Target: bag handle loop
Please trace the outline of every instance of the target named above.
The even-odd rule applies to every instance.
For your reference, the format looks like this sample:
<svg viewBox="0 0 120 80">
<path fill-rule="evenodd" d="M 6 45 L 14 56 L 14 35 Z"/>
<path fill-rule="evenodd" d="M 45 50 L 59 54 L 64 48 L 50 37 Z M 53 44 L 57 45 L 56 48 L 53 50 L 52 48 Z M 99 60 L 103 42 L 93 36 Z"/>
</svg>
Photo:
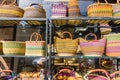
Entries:
<svg viewBox="0 0 120 80">
<path fill-rule="evenodd" d="M 106 0 L 104 0 L 107 5 L 108 3 L 108 1 Z M 100 2 L 101 1 L 97 0 L 98 5 Z"/>
<path fill-rule="evenodd" d="M 109 79 L 107 80 L 110 80 L 110 77 L 109 77 L 107 72 L 103 69 L 93 69 L 95 70 L 91 70 L 87 72 L 89 73 L 85 74 L 84 79 L 87 80 L 88 80 L 87 77 L 90 73 L 97 72 L 104 72 L 106 77 Z"/>
<path fill-rule="evenodd" d="M 62 35 L 64 38 L 64 34 L 69 34 L 71 40 L 72 38 L 72 34 L 70 32 L 66 31 L 64 31 L 63 33 L 62 31 Z"/>
<path fill-rule="evenodd" d="M 119 5 L 120 4 L 120 0 L 117 0 L 117 4 Z"/>
<path fill-rule="evenodd" d="M 116 71 L 114 72 L 109 76 L 114 77 L 115 77 L 115 74 L 120 74 L 120 71 Z"/>
<path fill-rule="evenodd" d="M 93 35 L 96 41 L 97 39 L 97 38 L 96 34 L 90 33 L 86 35 L 85 38 L 87 41 L 87 37 L 91 35 L 92 37 Z"/>
<path fill-rule="evenodd" d="M 35 39 L 36 43 L 38 41 L 38 37 L 39 37 L 41 42 L 42 40 L 42 35 L 36 32 L 33 32 L 30 37 L 30 41 L 32 41 L 34 35 Z"/>
</svg>

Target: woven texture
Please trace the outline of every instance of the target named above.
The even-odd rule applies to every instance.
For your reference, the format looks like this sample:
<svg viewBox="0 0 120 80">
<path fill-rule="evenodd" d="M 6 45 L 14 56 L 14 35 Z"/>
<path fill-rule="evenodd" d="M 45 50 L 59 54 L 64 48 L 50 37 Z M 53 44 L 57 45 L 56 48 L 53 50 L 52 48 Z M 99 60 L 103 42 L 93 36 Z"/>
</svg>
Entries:
<svg viewBox="0 0 120 80">
<path fill-rule="evenodd" d="M 116 71 L 114 72 L 110 75 L 111 79 L 112 80 L 120 80 L 120 75 L 119 77 L 120 71 Z"/>
<path fill-rule="evenodd" d="M 4 41 L 2 42 L 3 48 L 3 53 L 6 55 L 24 55 L 25 53 L 25 43 L 24 42 L 12 41 Z"/>
<path fill-rule="evenodd" d="M 44 56 L 45 54 L 45 41 L 42 41 L 42 36 L 39 34 L 35 32 L 31 34 L 30 41 L 26 41 L 26 48 L 25 55 L 30 56 Z M 33 42 L 32 39 L 34 35 L 35 39 Z M 38 36 L 40 39 L 40 41 L 38 41 Z"/>
<path fill-rule="evenodd" d="M 90 4 L 92 5 L 88 6 L 87 10 L 88 12 L 88 16 L 91 17 L 112 17 L 112 5 L 108 4 L 109 3 L 105 0 L 107 2 L 105 3 L 99 3 L 99 0 L 98 1 L 98 3 Z"/>
<path fill-rule="evenodd" d="M 70 34 L 72 33 L 67 32 L 63 32 L 62 35 L 67 33 L 68 34 L 71 36 L 70 38 L 64 38 L 64 39 L 56 37 L 54 40 L 54 45 L 56 49 L 56 53 L 57 52 L 59 56 L 68 56 L 75 55 L 76 52 L 78 47 L 78 39 L 72 39 L 72 35 Z"/>
<path fill-rule="evenodd" d="M 106 52 L 106 55 L 109 56 L 116 56 L 114 57 L 120 56 L 120 34 L 108 34 L 110 35 L 106 35 L 103 37 L 107 38 Z"/>
<path fill-rule="evenodd" d="M 6 4 L 7 0 L 3 0 L 3 1 L 0 6 L 0 17 L 23 17 L 24 12 L 25 11 L 17 6 L 16 5 L 16 0 L 12 0 L 14 1 L 10 4 Z"/>
<path fill-rule="evenodd" d="M 78 5 L 78 0 L 69 0 L 68 5 L 68 17 L 80 17 L 80 9 Z M 74 25 L 77 25 L 81 23 L 81 20 L 70 20 L 69 19 L 68 24 Z"/>
<path fill-rule="evenodd" d="M 25 9 L 25 12 L 23 17 L 26 18 L 45 18 L 46 17 L 46 13 L 42 6 L 43 5 L 37 4 L 31 4 L 30 6 Z M 33 6 L 36 5 L 38 7 Z"/>
<path fill-rule="evenodd" d="M 80 38 L 80 44 L 81 50 L 84 56 L 102 56 L 104 52 L 105 49 L 106 39 L 102 39 L 98 40 L 97 39 L 95 40 L 87 41 L 86 39 Z"/>
</svg>

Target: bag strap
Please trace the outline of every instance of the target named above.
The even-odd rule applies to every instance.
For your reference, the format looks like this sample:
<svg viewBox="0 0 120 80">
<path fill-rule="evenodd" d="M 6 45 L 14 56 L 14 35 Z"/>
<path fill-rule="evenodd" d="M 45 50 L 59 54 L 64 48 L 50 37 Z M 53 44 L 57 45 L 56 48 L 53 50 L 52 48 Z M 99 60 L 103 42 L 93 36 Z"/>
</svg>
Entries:
<svg viewBox="0 0 120 80">
<path fill-rule="evenodd" d="M 10 69 L 9 68 L 7 64 L 3 58 L 4 57 L 0 57 L 0 62 L 2 63 L 6 70 Z"/>
<path fill-rule="evenodd" d="M 115 74 L 120 74 L 120 71 L 116 71 L 114 72 L 109 76 L 111 77 L 115 77 Z"/>
<path fill-rule="evenodd" d="M 33 3 L 29 5 L 31 6 L 30 7 L 34 5 L 40 6 L 42 9 L 42 5 L 41 4 Z"/>
<path fill-rule="evenodd" d="M 120 4 L 120 0 L 117 0 L 117 4 L 119 5 Z"/>
<path fill-rule="evenodd" d="M 42 40 L 42 35 L 36 32 L 33 32 L 30 37 L 30 41 L 32 41 L 34 35 L 35 39 L 36 43 L 37 42 L 39 37 L 41 42 Z"/>
<path fill-rule="evenodd" d="M 66 31 L 64 31 L 63 33 L 62 31 L 62 35 L 64 38 L 64 34 L 69 34 L 71 40 L 72 38 L 72 34 L 70 32 Z"/>
<path fill-rule="evenodd" d="M 7 0 L 3 0 L 1 4 L 1 5 L 8 4 L 8 3 Z M 14 1 L 11 3 L 9 3 L 9 5 L 17 5 L 16 2 L 16 0 L 12 0 Z"/>
<path fill-rule="evenodd" d="M 90 73 L 97 72 L 103 72 L 104 73 L 108 80 L 110 80 L 110 78 L 107 72 L 103 69 L 93 69 L 95 70 L 91 70 L 86 73 L 84 77 L 85 80 L 88 80 L 87 77 Z"/>
<path fill-rule="evenodd" d="M 97 39 L 97 38 L 96 34 L 90 33 L 85 36 L 85 40 L 87 40 L 87 37 L 91 35 L 92 37 L 93 35 L 96 41 Z"/>
<path fill-rule="evenodd" d="M 108 3 L 108 1 L 106 0 L 104 0 L 107 5 Z M 101 1 L 97 0 L 98 5 L 100 2 Z"/>
</svg>

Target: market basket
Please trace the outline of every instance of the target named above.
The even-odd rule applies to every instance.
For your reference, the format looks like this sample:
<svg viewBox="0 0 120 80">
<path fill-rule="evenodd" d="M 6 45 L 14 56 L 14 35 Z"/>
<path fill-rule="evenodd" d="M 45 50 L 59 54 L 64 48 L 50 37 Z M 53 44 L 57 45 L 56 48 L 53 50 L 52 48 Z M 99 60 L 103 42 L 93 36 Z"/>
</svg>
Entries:
<svg viewBox="0 0 120 80">
<path fill-rule="evenodd" d="M 2 41 L 3 53 L 5 55 L 25 55 L 25 42 L 15 41 Z"/>
<path fill-rule="evenodd" d="M 104 53 L 106 43 L 106 39 L 102 38 L 104 39 L 97 40 L 97 36 L 95 34 L 91 33 L 90 33 L 86 35 L 85 38 L 86 39 L 80 38 L 80 42 L 81 52 L 82 52 L 84 56 L 102 56 Z M 90 41 L 86 40 L 89 35 L 90 37 L 90 35 L 95 37 L 95 40 L 88 40 Z"/>
<path fill-rule="evenodd" d="M 72 39 L 72 34 L 69 32 L 65 31 L 61 34 L 64 36 L 64 34 L 67 34 L 71 37 L 69 38 L 63 38 L 55 37 L 54 40 L 54 46 L 56 50 L 57 55 L 60 56 L 71 56 L 75 55 L 78 47 L 78 39 Z"/>
<path fill-rule="evenodd" d="M 42 40 L 42 35 L 36 32 L 33 32 L 30 37 L 30 41 L 26 41 L 25 44 L 26 45 L 25 54 L 27 56 L 45 56 L 45 41 Z M 33 37 L 35 37 L 35 40 L 32 41 Z M 39 37 L 40 39 L 41 40 L 38 39 Z"/>
<path fill-rule="evenodd" d="M 117 34 L 113 34 L 105 35 L 102 37 L 107 38 L 106 50 L 106 54 L 107 56 L 116 57 L 120 56 L 120 34 L 119 33 Z"/>
<path fill-rule="evenodd" d="M 112 17 L 113 9 L 112 10 L 112 5 L 111 5 L 106 1 L 108 0 L 103 0 L 107 3 L 100 3 L 99 0 L 97 0 L 97 3 L 92 4 L 87 7 L 87 11 L 88 17 Z M 107 23 L 111 20 L 90 20 L 87 22 L 92 23 Z"/>
<path fill-rule="evenodd" d="M 52 10 L 51 13 L 51 18 L 53 18 L 53 20 L 52 20 L 54 25 L 57 26 L 62 26 L 66 24 L 67 22 L 67 21 L 63 19 L 58 19 L 60 20 L 54 18 L 63 18 L 67 16 L 67 5 L 63 3 L 53 3 L 51 9 Z"/>
<path fill-rule="evenodd" d="M 117 0 L 117 3 L 112 5 L 113 7 L 113 17 L 116 18 L 120 17 L 120 8 L 119 10 L 120 6 L 120 2 L 119 4 L 120 0 Z M 113 22 L 116 24 L 120 24 L 120 20 L 114 20 Z"/>
<path fill-rule="evenodd" d="M 78 0 L 69 0 L 68 3 L 68 17 L 73 18 L 71 17 L 76 17 L 76 18 L 81 16 L 80 10 L 78 2 Z M 68 19 L 68 24 L 73 25 L 78 25 L 83 21 L 81 20 L 70 19 L 69 21 Z"/>
<path fill-rule="evenodd" d="M 106 70 L 102 69 L 96 69 L 88 71 L 84 76 L 84 79 L 87 80 L 111 80 L 109 76 L 109 74 Z M 100 72 L 101 72 L 101 73 L 100 74 Z"/>
</svg>

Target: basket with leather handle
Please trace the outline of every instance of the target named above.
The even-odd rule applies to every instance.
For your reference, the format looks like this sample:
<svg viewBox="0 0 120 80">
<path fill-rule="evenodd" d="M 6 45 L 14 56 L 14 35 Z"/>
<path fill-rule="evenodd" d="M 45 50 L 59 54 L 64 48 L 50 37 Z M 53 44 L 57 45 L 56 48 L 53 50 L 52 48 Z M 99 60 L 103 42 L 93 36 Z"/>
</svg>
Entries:
<svg viewBox="0 0 120 80">
<path fill-rule="evenodd" d="M 102 69 L 93 69 L 95 70 L 91 70 L 87 72 L 84 76 L 84 79 L 87 80 L 111 80 L 109 76 L 109 74 L 106 70 Z M 99 73 L 95 73 L 98 72 L 99 72 Z M 101 75 L 100 73 L 101 72 Z"/>
<path fill-rule="evenodd" d="M 13 2 L 8 4 L 6 4 L 7 2 L 7 0 L 3 0 L 3 1 L 0 5 L 0 17 L 14 17 L 12 18 L 17 17 L 23 17 L 24 11 L 24 10 L 18 7 L 16 3 L 16 0 L 13 0 Z"/>
<path fill-rule="evenodd" d="M 78 39 L 72 39 L 72 36 L 70 32 L 65 31 L 62 33 L 63 37 L 66 33 L 67 34 L 71 37 L 69 38 L 61 38 L 55 37 L 54 40 L 54 46 L 56 50 L 58 56 L 71 56 L 75 55 L 78 47 Z"/>
<path fill-rule="evenodd" d="M 84 56 L 102 56 L 104 53 L 106 43 L 106 39 L 105 38 L 98 40 L 97 41 L 97 36 L 94 34 L 92 33 L 90 33 L 86 35 L 85 38 L 86 39 L 80 38 L 80 42 L 81 52 L 82 52 Z M 92 36 L 96 39 L 94 40 L 87 40 L 88 35 L 89 36 Z"/>
</svg>

